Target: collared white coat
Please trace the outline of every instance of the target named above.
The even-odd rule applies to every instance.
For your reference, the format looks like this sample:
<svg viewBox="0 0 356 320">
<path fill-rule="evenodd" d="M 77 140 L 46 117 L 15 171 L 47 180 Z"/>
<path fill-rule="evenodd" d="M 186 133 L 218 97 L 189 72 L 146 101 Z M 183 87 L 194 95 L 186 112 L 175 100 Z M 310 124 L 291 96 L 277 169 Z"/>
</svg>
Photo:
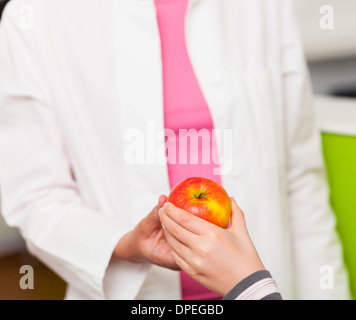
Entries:
<svg viewBox="0 0 356 320">
<path fill-rule="evenodd" d="M 127 160 L 128 132 L 142 132 L 146 138 L 153 123 L 159 135 L 163 128 L 163 98 L 160 41 L 153 0 L 148 0 L 12 0 L 5 11 L 0 29 L 0 173 L 2 212 L 8 224 L 20 229 L 30 251 L 69 283 L 67 299 L 92 299 L 179 298 L 180 293 L 178 273 L 122 261 L 109 263 L 112 252 L 120 237 L 133 228 L 155 205 L 159 195 L 169 193 L 167 169 L 158 150 L 156 159 L 145 157 L 143 162 L 132 164 Z M 232 148 L 220 155 L 225 165 L 232 162 L 222 179 L 229 194 L 235 197 L 245 213 L 249 231 L 264 263 L 275 279 L 284 298 L 321 299 L 348 298 L 347 278 L 342 261 L 341 246 L 335 231 L 335 220 L 328 204 L 328 194 L 308 75 L 290 4 L 288 0 L 191 0 L 186 19 L 186 39 L 190 58 L 213 117 L 215 130 L 232 129 Z M 152 140 L 145 141 L 146 152 Z"/>
</svg>

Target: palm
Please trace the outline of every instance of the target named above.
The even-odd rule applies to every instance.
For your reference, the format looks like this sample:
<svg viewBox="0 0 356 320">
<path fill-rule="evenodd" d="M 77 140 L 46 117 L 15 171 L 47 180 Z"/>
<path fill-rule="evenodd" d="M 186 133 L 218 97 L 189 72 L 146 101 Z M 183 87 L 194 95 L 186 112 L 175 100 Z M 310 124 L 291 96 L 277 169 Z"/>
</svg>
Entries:
<svg viewBox="0 0 356 320">
<path fill-rule="evenodd" d="M 161 224 L 158 212 L 159 208 L 161 208 L 167 200 L 167 198 L 165 195 L 160 196 L 158 205 L 153 209 L 149 215 L 140 222 L 136 229 L 138 234 L 138 238 L 140 238 L 142 253 L 145 258 L 150 262 L 160 266 L 174 270 L 180 270 L 172 255 L 171 248 L 167 242 L 165 236 L 164 231 Z"/>
<path fill-rule="evenodd" d="M 167 242 L 164 233 L 163 229 L 161 228 L 157 233 L 156 237 L 152 240 L 152 256 L 155 261 L 156 259 L 156 263 L 167 268 L 170 268 L 175 270 L 179 269 L 173 257 L 171 248 Z"/>
<path fill-rule="evenodd" d="M 175 270 L 179 270 L 173 257 L 171 252 L 171 248 L 167 242 L 165 238 L 164 232 L 161 226 L 159 224 L 159 228 L 152 233 L 150 238 L 146 239 L 146 248 L 150 253 L 152 262 L 160 266 L 168 268 Z"/>
</svg>

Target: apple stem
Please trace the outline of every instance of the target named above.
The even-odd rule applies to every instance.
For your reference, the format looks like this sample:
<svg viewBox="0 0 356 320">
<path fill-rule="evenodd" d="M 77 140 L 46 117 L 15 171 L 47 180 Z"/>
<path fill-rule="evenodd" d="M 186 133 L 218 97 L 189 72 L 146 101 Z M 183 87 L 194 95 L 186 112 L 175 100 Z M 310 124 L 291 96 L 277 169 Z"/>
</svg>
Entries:
<svg viewBox="0 0 356 320">
<path fill-rule="evenodd" d="M 197 199 L 203 199 L 207 197 L 206 193 L 200 193 Z"/>
</svg>

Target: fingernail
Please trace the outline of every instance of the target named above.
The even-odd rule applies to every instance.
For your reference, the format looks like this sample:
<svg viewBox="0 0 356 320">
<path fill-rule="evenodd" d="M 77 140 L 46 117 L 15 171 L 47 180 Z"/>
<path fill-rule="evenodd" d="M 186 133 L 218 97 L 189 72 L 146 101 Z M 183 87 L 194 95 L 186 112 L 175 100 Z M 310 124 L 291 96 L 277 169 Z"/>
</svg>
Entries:
<svg viewBox="0 0 356 320">
<path fill-rule="evenodd" d="M 158 211 L 158 215 L 161 216 L 162 210 L 162 209 L 161 207 Z"/>
<path fill-rule="evenodd" d="M 163 208 L 166 208 L 167 207 L 169 203 L 167 201 L 163 206 Z"/>
</svg>

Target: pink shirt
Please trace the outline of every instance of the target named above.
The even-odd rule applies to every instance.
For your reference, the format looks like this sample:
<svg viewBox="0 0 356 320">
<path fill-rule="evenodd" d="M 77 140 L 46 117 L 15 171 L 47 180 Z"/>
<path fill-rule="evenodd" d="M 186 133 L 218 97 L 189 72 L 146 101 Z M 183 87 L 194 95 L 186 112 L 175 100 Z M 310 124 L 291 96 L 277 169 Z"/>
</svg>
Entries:
<svg viewBox="0 0 356 320">
<path fill-rule="evenodd" d="M 219 167 L 215 164 L 217 157 L 216 142 L 212 131 L 213 125 L 211 114 L 195 75 L 187 52 L 184 29 L 186 8 L 189 0 L 155 0 L 158 23 L 161 39 L 163 71 L 165 128 L 174 131 L 176 139 L 168 139 L 166 143 L 168 162 L 168 171 L 171 189 L 184 178 L 196 176 L 209 178 L 221 184 L 220 176 L 214 174 L 214 169 Z M 181 272 L 182 295 L 184 300 L 220 299 L 220 296 L 206 289 L 183 272 Z M 189 149 L 193 141 L 188 139 L 188 145 L 181 150 L 178 145 L 182 147 L 185 136 L 179 129 L 188 129 L 204 130 L 199 132 L 202 136 L 197 148 Z M 187 162 L 183 163 L 185 158 Z"/>
</svg>

